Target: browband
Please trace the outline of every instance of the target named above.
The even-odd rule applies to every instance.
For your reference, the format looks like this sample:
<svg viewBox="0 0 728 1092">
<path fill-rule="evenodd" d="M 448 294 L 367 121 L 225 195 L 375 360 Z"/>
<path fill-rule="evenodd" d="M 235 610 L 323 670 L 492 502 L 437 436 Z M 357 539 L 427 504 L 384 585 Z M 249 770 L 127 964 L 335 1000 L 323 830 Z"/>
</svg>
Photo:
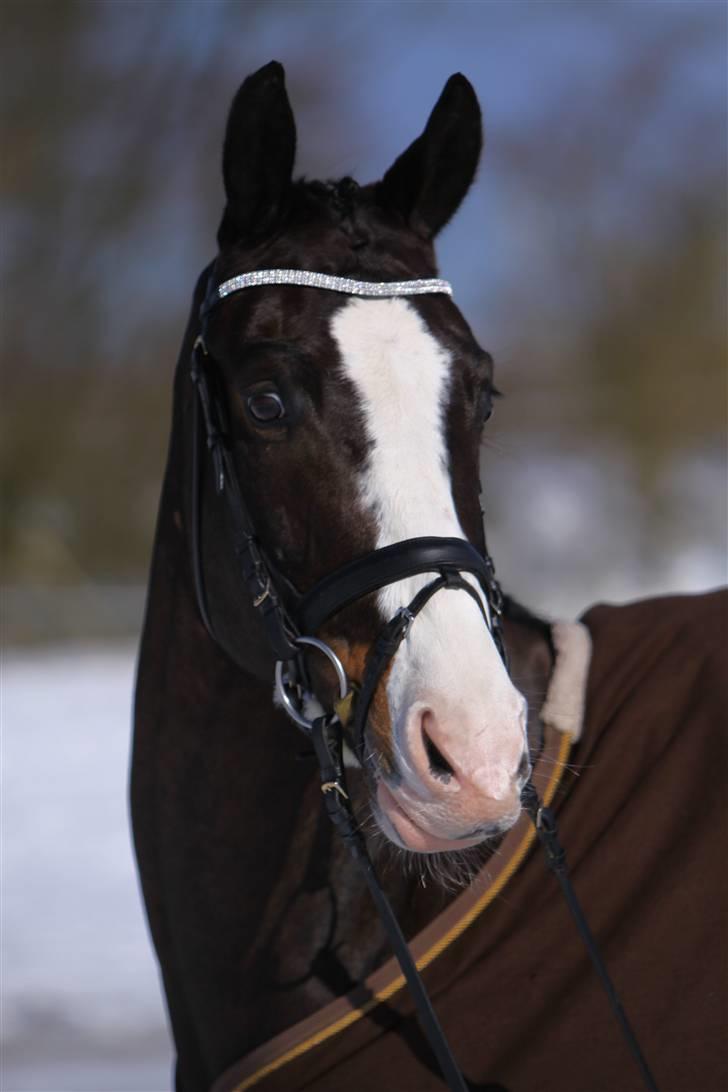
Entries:
<svg viewBox="0 0 728 1092">
<path fill-rule="evenodd" d="M 305 270 L 283 269 L 270 269 L 241 274 L 227 280 L 210 290 L 200 312 L 205 315 L 218 303 L 229 295 L 246 288 L 268 285 L 290 285 L 319 288 L 355 296 L 382 298 L 397 297 L 438 293 L 452 295 L 452 287 L 449 282 L 436 278 L 375 282 L 363 281 Z"/>
</svg>

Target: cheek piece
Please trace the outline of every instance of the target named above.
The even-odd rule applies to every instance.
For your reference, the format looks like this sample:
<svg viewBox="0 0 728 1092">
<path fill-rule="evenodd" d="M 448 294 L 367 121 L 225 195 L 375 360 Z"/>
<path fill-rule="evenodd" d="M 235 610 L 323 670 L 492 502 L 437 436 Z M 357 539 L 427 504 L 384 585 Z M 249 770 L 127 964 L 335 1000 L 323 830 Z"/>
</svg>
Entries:
<svg viewBox="0 0 728 1092">
<path fill-rule="evenodd" d="M 327 813 L 362 870 L 418 1010 L 425 1032 L 451 1092 L 467 1092 L 467 1087 L 434 1012 L 400 927 L 380 886 L 348 796 L 342 755 L 344 726 L 351 730 L 353 747 L 362 765 L 366 764 L 364 741 L 369 708 L 381 678 L 421 610 L 439 590 L 463 590 L 475 600 L 504 663 L 508 667 L 502 624 L 504 601 L 488 551 L 481 553 L 464 538 L 417 537 L 369 552 L 334 571 L 302 596 L 263 550 L 247 507 L 231 450 L 225 396 L 206 345 L 209 313 L 230 294 L 249 288 L 286 284 L 376 298 L 453 292 L 448 282 L 434 278 L 393 282 L 366 282 L 301 270 L 263 270 L 242 274 L 217 285 L 213 263 L 200 313 L 200 330 L 192 347 L 190 375 L 197 393 L 192 402 L 192 444 L 191 552 L 196 598 L 202 619 L 211 639 L 225 649 L 215 633 L 207 601 L 202 554 L 203 444 L 208 449 L 216 495 L 225 499 L 232 547 L 239 571 L 276 661 L 275 680 L 278 697 L 287 714 L 310 737 L 320 767 L 322 792 Z M 344 607 L 407 576 L 432 573 L 434 578 L 385 624 L 370 648 L 360 689 L 352 686 L 336 653 L 312 634 Z M 522 790 L 522 803 L 545 850 L 548 866 L 555 875 L 647 1089 L 659 1092 L 598 950 L 570 882 L 553 812 L 541 804 L 530 779 Z M 303 710 L 314 695 L 304 657 L 306 649 L 325 655 L 335 671 L 338 695 L 333 710 L 311 720 Z M 475 576 L 481 594 L 463 575 Z"/>
</svg>

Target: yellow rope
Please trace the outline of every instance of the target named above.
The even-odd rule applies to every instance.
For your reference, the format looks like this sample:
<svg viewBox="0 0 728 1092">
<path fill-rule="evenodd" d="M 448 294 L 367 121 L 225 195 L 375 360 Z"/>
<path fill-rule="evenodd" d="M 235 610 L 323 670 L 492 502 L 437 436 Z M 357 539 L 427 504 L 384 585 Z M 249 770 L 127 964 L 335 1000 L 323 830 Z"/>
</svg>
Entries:
<svg viewBox="0 0 728 1092">
<path fill-rule="evenodd" d="M 243 1092 L 257 1084 L 267 1076 L 352 1025 L 379 1004 L 387 1001 L 406 984 L 404 975 L 399 975 L 360 1006 L 269 1062 L 235 1086 L 233 1092 Z M 420 956 L 416 962 L 417 968 L 421 971 L 431 964 L 450 944 L 458 938 L 500 893 L 520 866 L 530 849 L 536 836 L 534 828 L 530 826 L 504 869 L 473 905 L 453 927 Z M 565 732 L 560 742 L 559 752 L 543 797 L 543 803 L 548 806 L 552 801 L 566 763 L 572 743 L 572 737 Z"/>
</svg>

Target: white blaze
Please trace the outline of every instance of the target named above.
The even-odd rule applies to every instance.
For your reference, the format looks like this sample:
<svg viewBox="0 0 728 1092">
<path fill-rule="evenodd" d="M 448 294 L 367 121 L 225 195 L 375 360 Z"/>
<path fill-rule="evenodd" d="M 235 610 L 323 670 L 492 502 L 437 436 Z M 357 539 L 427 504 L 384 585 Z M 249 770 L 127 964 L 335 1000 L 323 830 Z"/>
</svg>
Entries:
<svg viewBox="0 0 728 1092">
<path fill-rule="evenodd" d="M 444 430 L 452 356 L 436 341 L 413 306 L 405 299 L 352 299 L 333 316 L 331 332 L 338 346 L 346 375 L 355 386 L 372 448 L 360 482 L 361 502 L 375 516 L 378 548 L 417 536 L 465 537 L 453 503 Z M 517 721 L 523 702 L 511 684 L 476 603 L 463 591 L 443 589 L 433 597 L 418 617 L 395 659 L 387 690 L 390 712 L 405 775 L 414 779 L 404 733 L 408 713 L 416 702 L 434 707 L 449 733 L 457 734 L 460 754 L 465 746 L 464 772 L 494 795 L 519 758 L 524 739 Z M 433 578 L 430 574 L 404 580 L 379 590 L 379 604 L 386 620 L 410 601 L 418 589 Z"/>
</svg>

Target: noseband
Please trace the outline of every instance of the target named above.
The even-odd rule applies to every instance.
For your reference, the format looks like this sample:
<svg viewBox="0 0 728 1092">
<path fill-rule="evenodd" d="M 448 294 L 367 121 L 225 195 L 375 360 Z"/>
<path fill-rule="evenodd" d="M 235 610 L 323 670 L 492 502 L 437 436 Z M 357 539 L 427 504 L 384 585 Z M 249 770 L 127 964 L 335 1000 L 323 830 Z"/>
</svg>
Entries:
<svg viewBox="0 0 728 1092">
<path fill-rule="evenodd" d="M 198 394 L 193 400 L 191 545 L 195 588 L 200 615 L 212 639 L 218 644 L 207 603 L 201 552 L 202 432 L 212 461 L 216 492 L 227 499 L 232 544 L 242 577 L 276 660 L 276 685 L 281 704 L 295 723 L 310 735 L 319 764 L 326 811 L 360 866 L 407 982 L 429 1042 L 451 1092 L 468 1090 L 432 1007 L 403 934 L 377 878 L 347 795 L 342 753 L 342 725 L 353 723 L 353 744 L 364 765 L 364 736 L 370 704 L 385 671 L 418 615 L 437 592 L 448 589 L 463 590 L 476 601 L 507 670 L 508 666 L 502 630 L 503 598 L 490 557 L 485 549 L 482 554 L 465 539 L 418 537 L 373 550 L 330 573 L 303 596 L 276 568 L 261 546 L 248 510 L 229 445 L 224 394 L 212 385 L 206 339 L 209 313 L 228 295 L 250 287 L 287 284 L 333 291 L 361 297 L 386 298 L 434 293 L 453 294 L 448 282 L 436 279 L 389 282 L 364 282 L 302 270 L 265 270 L 239 275 L 216 286 L 212 269 L 200 315 L 200 331 L 193 345 L 190 373 Z M 345 607 L 399 580 L 426 573 L 437 574 L 384 625 L 369 652 L 360 689 L 353 688 L 335 651 L 314 635 L 321 625 Z M 624 1011 L 571 886 L 553 812 L 541 804 L 530 780 L 522 791 L 522 804 L 533 822 L 551 870 L 555 874 L 624 1037 L 649 1092 L 659 1091 Z M 302 652 L 309 647 L 323 653 L 334 668 L 340 694 L 333 711 L 311 720 L 303 713 L 306 702 L 313 694 Z"/>
</svg>

